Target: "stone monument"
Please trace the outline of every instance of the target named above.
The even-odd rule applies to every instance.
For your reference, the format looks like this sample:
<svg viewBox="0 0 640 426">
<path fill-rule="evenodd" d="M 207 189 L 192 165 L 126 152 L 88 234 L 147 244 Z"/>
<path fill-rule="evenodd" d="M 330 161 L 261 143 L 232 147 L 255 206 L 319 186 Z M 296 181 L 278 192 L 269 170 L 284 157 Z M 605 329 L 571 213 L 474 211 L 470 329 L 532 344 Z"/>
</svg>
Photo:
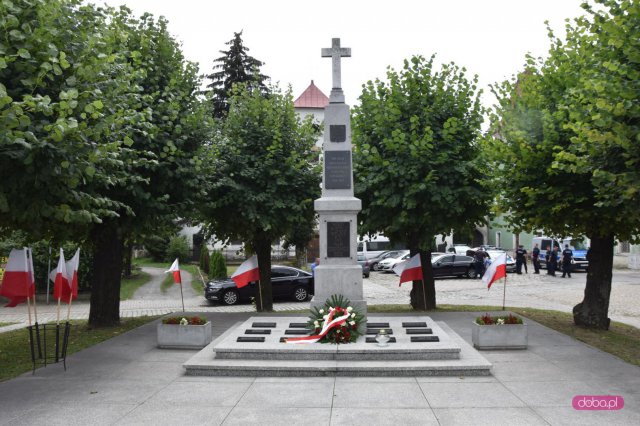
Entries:
<svg viewBox="0 0 640 426">
<path fill-rule="evenodd" d="M 351 57 L 351 49 L 340 47 L 340 38 L 333 38 L 331 48 L 322 48 L 322 57 L 331 57 L 333 81 L 329 102 L 325 109 L 323 150 L 324 158 L 322 196 L 314 202 L 315 210 L 319 216 L 320 246 L 320 264 L 315 269 L 315 294 L 311 302 L 311 307 L 320 307 L 332 294 L 342 294 L 366 314 L 366 303 L 363 296 L 362 269 L 357 262 L 357 215 L 361 208 L 361 200 L 354 197 L 350 119 L 349 106 L 345 104 L 345 100 L 341 85 L 341 57 Z"/>
</svg>

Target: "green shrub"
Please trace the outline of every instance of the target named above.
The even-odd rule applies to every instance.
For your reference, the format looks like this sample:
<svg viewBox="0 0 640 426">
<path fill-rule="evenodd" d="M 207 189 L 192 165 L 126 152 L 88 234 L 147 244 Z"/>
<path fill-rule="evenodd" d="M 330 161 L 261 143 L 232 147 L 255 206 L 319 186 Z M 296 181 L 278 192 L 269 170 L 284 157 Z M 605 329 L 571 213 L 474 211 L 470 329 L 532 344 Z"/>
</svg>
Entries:
<svg viewBox="0 0 640 426">
<path fill-rule="evenodd" d="M 201 270 L 205 273 L 208 273 L 210 268 L 210 254 L 206 246 L 206 244 L 203 244 L 201 249 L 199 262 L 199 266 Z"/>
<path fill-rule="evenodd" d="M 218 251 L 213 250 L 210 258 L 209 279 L 219 279 L 227 277 L 227 272 L 226 263 L 222 254 Z"/>
<path fill-rule="evenodd" d="M 152 260 L 156 262 L 163 262 L 167 260 L 167 255 L 166 251 L 169 244 L 171 240 L 167 237 L 162 235 L 152 235 L 144 238 L 142 242 L 145 249 L 148 253 Z"/>
<path fill-rule="evenodd" d="M 190 249 L 186 237 L 182 236 L 177 236 L 170 239 L 166 252 L 166 261 L 172 261 L 177 257 L 181 263 L 187 263 L 190 259 Z"/>
</svg>

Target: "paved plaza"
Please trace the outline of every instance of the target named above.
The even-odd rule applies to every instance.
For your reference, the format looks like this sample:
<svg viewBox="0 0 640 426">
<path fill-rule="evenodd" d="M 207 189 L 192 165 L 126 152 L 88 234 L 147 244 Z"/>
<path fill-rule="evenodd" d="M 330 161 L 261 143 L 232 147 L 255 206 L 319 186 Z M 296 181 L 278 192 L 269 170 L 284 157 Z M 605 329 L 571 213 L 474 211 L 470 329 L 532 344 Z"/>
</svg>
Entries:
<svg viewBox="0 0 640 426">
<path fill-rule="evenodd" d="M 482 351 L 483 355 L 493 364 L 492 377 L 429 377 L 375 378 L 342 377 L 296 378 L 201 377 L 185 376 L 182 364 L 197 351 L 157 349 L 154 322 L 72 355 L 68 359 L 68 369 L 65 373 L 61 365 L 51 365 L 0 384 L 0 425 L 208 425 L 281 424 L 351 425 L 636 425 L 640 423 L 640 369 L 603 352 L 530 321 L 529 349 L 521 351 Z M 575 395 L 621 395 L 626 405 L 619 411 L 576 411 L 570 403 Z M 433 313 L 433 320 L 443 321 L 469 343 L 474 313 Z M 256 313 L 207 312 L 207 316 L 213 321 L 215 336 L 219 336 L 232 325 Z"/>
</svg>

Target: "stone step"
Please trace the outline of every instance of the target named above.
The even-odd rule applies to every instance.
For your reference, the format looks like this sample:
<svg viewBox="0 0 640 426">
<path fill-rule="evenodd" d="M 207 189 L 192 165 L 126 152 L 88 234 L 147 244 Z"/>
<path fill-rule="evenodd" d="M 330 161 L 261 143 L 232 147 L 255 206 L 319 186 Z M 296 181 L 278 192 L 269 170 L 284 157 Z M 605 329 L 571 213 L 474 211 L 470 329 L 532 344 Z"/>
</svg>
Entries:
<svg viewBox="0 0 640 426">
<path fill-rule="evenodd" d="M 310 376 L 470 376 L 485 376 L 491 374 L 491 365 L 479 352 L 474 349 L 444 323 L 432 323 L 460 349 L 458 359 L 396 360 L 374 359 L 367 360 L 287 359 L 219 359 L 213 348 L 219 343 L 233 333 L 233 327 L 189 360 L 183 365 L 187 375 L 202 376 L 289 376 L 293 377 Z M 329 347 L 329 345 L 315 345 L 315 347 Z M 352 345 L 337 345 L 342 348 Z M 300 345 L 283 345 L 287 347 Z"/>
</svg>

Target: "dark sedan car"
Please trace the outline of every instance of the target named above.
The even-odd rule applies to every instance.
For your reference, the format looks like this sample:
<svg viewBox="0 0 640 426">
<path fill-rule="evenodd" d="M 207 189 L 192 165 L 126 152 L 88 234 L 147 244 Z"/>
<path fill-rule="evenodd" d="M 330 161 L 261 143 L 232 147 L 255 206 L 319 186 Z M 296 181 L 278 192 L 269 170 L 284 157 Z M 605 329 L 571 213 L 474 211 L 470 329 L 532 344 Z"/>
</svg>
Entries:
<svg viewBox="0 0 640 426">
<path fill-rule="evenodd" d="M 271 280 L 273 296 L 274 300 L 292 299 L 299 302 L 305 302 L 314 291 L 314 281 L 311 273 L 296 268 L 285 266 L 273 265 L 271 269 Z M 205 298 L 211 302 L 220 302 L 229 305 L 250 301 L 252 297 L 256 297 L 258 290 L 258 282 L 253 282 L 239 289 L 230 278 L 208 282 L 205 288 Z"/>
<path fill-rule="evenodd" d="M 458 277 L 466 276 L 470 278 L 475 278 L 476 274 L 473 265 L 473 258 L 464 255 L 452 254 L 446 254 L 444 255 L 436 256 L 432 258 L 432 266 L 434 274 L 434 277 L 455 276 L 460 276 Z"/>
</svg>

